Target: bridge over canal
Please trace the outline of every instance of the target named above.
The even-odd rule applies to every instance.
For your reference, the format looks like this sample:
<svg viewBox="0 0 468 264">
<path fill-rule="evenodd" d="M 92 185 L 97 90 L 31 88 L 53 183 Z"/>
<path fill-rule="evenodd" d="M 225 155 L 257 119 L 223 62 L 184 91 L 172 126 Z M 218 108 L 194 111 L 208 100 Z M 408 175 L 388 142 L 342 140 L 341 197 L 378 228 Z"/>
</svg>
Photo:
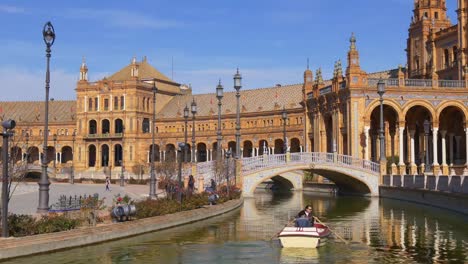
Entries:
<svg viewBox="0 0 468 264">
<path fill-rule="evenodd" d="M 380 172 L 380 165 L 374 162 L 357 158 L 350 156 L 333 153 L 307 152 L 293 153 L 269 155 L 264 155 L 255 157 L 243 158 L 237 161 L 235 166 L 236 184 L 242 188 L 244 197 L 252 197 L 255 189 L 259 184 L 268 180 L 272 180 L 296 190 L 301 190 L 303 182 L 303 171 L 308 171 L 318 174 L 327 178 L 334 182 L 342 191 L 378 196 L 378 191 Z M 198 163 L 195 175 L 202 176 L 205 182 L 209 181 L 214 175 L 215 162 Z"/>
</svg>

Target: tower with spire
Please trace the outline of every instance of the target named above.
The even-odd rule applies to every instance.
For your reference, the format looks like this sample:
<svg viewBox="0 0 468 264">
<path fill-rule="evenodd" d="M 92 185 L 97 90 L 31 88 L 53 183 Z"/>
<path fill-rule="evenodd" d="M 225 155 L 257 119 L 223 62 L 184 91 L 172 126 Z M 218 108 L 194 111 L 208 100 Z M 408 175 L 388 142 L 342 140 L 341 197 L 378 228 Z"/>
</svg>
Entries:
<svg viewBox="0 0 468 264">
<path fill-rule="evenodd" d="M 438 69 L 445 68 L 443 61 L 441 63 L 437 63 L 437 55 L 435 47 L 436 36 L 435 34 L 440 31 L 452 27 L 451 23 L 447 15 L 446 0 L 415 0 L 413 14 L 410 25 L 406 51 L 407 52 L 408 70 L 409 78 L 424 78 L 431 77 Z"/>
<path fill-rule="evenodd" d="M 365 78 L 366 73 L 361 70 L 360 66 L 359 53 L 356 46 L 356 38 L 353 32 L 352 34 L 349 41 L 350 41 L 350 47 L 348 53 L 347 60 L 348 63 L 346 71 L 346 78 L 349 85 L 349 88 L 360 87 L 361 87 L 364 82 L 363 78 Z"/>
</svg>

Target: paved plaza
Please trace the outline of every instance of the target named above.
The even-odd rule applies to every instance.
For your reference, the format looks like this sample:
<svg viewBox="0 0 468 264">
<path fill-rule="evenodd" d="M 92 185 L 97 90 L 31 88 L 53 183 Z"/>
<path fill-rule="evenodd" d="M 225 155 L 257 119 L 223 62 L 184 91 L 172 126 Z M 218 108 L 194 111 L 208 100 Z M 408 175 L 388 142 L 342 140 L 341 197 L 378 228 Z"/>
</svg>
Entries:
<svg viewBox="0 0 468 264">
<path fill-rule="evenodd" d="M 104 197 L 106 206 L 111 206 L 115 196 L 119 194 L 124 197 L 125 193 L 133 199 L 140 199 L 148 197 L 149 189 L 149 185 L 126 185 L 120 188 L 119 184 L 112 184 L 110 187 L 110 191 L 105 191 L 105 184 L 80 184 L 58 183 L 51 183 L 50 188 L 49 205 L 55 204 L 61 195 L 72 196 L 95 195 L 93 194 L 98 193 L 100 198 Z M 20 183 L 15 190 L 9 204 L 9 212 L 17 214 L 35 214 L 38 206 L 39 188 L 38 183 Z M 160 190 L 157 190 L 158 197 L 164 196 L 164 191 Z"/>
</svg>

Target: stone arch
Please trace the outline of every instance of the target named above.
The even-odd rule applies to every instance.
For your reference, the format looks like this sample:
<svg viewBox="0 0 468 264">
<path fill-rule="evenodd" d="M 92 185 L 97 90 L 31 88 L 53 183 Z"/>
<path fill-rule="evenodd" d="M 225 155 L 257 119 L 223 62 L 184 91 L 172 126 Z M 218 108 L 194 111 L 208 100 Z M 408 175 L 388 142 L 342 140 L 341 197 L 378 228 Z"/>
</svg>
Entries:
<svg viewBox="0 0 468 264">
<path fill-rule="evenodd" d="M 61 150 L 62 155 L 61 156 L 61 163 L 67 163 L 69 161 L 73 161 L 73 151 L 71 147 L 69 146 L 63 146 Z"/>
<path fill-rule="evenodd" d="M 97 156 L 96 146 L 93 144 L 92 144 L 88 146 L 88 167 L 95 167 L 96 165 L 96 154 Z"/>
<path fill-rule="evenodd" d="M 263 139 L 261 140 L 259 140 L 259 144 L 258 147 L 259 147 L 258 151 L 258 155 L 268 154 L 268 141 Z"/>
<path fill-rule="evenodd" d="M 384 107 L 387 106 L 393 108 L 397 115 L 398 119 L 397 121 L 399 122 L 404 120 L 404 116 L 402 113 L 402 109 L 399 103 L 396 102 L 392 99 L 388 99 L 384 98 L 383 103 Z M 377 108 L 380 107 L 380 101 L 378 100 L 373 100 L 366 108 L 366 112 L 364 116 L 364 120 L 371 120 L 371 116 L 373 111 Z"/>
<path fill-rule="evenodd" d="M 450 107 L 454 107 L 458 109 L 463 115 L 465 125 L 466 127 L 468 115 L 468 111 L 466 106 L 460 102 L 456 101 L 445 101 L 439 105 L 436 111 L 436 115 L 438 120 L 440 121 L 441 120 L 440 118 L 442 113 L 446 108 Z"/>
<path fill-rule="evenodd" d="M 103 119 L 101 122 L 101 132 L 102 134 L 106 134 L 110 133 L 110 121 L 107 119 Z"/>
<path fill-rule="evenodd" d="M 29 146 L 27 157 L 28 163 L 33 163 L 37 161 L 39 161 L 39 151 L 38 147 L 34 146 L 30 147 Z"/>
<path fill-rule="evenodd" d="M 300 140 L 297 138 L 291 138 L 290 145 L 290 151 L 291 153 L 295 153 L 300 152 L 301 148 L 300 150 L 301 143 L 300 145 Z"/>
<path fill-rule="evenodd" d="M 243 157 L 252 157 L 253 145 L 252 141 L 249 140 L 245 140 L 243 143 Z"/>
<path fill-rule="evenodd" d="M 114 162 L 113 160 L 114 165 L 121 165 L 121 164 L 123 157 L 123 149 L 121 144 L 115 144 L 114 147 Z"/>
<path fill-rule="evenodd" d="M 274 143 L 275 151 L 274 149 L 274 154 L 284 154 L 285 152 L 284 147 L 284 143 L 283 139 L 275 139 Z"/>
<path fill-rule="evenodd" d="M 123 133 L 123 120 L 119 118 L 118 118 L 114 120 L 114 129 L 115 133 Z"/>
<path fill-rule="evenodd" d="M 429 112 L 431 116 L 431 119 L 433 122 L 437 120 L 434 120 L 437 116 L 435 112 L 434 107 L 428 101 L 422 100 L 416 100 L 410 102 L 403 108 L 401 117 L 405 119 L 406 119 L 408 112 L 410 109 L 416 106 L 420 106 L 426 108 Z"/>
<path fill-rule="evenodd" d="M 154 162 L 159 162 L 160 160 L 160 148 L 158 144 L 154 144 L 154 153 L 155 151 L 154 158 Z M 152 156 L 152 148 L 153 144 L 149 145 L 149 155 L 148 160 L 151 164 Z"/>
<path fill-rule="evenodd" d="M 397 128 L 399 125 L 400 118 L 396 109 L 389 105 L 384 104 L 383 107 L 384 128 L 384 132 L 385 142 L 390 144 L 385 144 L 385 156 L 390 158 L 388 159 L 392 161 L 392 164 L 395 159 L 396 154 L 395 151 L 395 147 L 397 144 L 396 140 Z M 369 159 L 373 161 L 378 161 L 380 157 L 380 107 L 376 106 L 371 113 L 369 123 L 368 139 L 366 139 L 368 145 Z"/>
<path fill-rule="evenodd" d="M 95 120 L 89 120 L 88 129 L 88 133 L 91 134 L 96 134 L 97 132 L 97 121 Z"/>
<path fill-rule="evenodd" d="M 110 155 L 110 150 L 108 145 L 107 144 L 103 144 L 102 146 L 101 144 L 101 166 L 103 167 L 107 167 L 109 165 Z M 115 163 L 116 165 L 120 165 L 120 163 Z"/>
<path fill-rule="evenodd" d="M 202 142 L 198 142 L 196 146 L 197 153 L 197 157 L 196 161 L 199 162 L 206 162 L 208 158 L 207 148 L 207 144 Z"/>
<path fill-rule="evenodd" d="M 169 144 L 166 144 L 165 149 L 166 153 L 165 154 L 165 161 L 169 161 L 174 162 L 176 161 L 176 150 L 177 152 L 175 145 L 171 143 L 167 143 Z"/>
<path fill-rule="evenodd" d="M 236 142 L 234 141 L 229 141 L 228 143 L 227 150 L 231 150 L 231 152 L 234 156 L 236 152 Z"/>
</svg>

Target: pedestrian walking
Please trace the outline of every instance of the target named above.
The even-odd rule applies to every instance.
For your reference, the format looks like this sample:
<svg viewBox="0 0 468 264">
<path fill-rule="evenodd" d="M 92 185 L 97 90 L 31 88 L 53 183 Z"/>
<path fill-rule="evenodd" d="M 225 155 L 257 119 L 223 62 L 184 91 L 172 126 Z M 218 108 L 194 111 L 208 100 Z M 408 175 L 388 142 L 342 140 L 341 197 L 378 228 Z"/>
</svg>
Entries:
<svg viewBox="0 0 468 264">
<path fill-rule="evenodd" d="M 190 175 L 189 178 L 188 185 L 189 193 L 192 194 L 194 190 L 194 186 L 195 182 L 193 175 Z"/>
<path fill-rule="evenodd" d="M 111 182 L 109 177 L 106 177 L 106 179 L 105 183 L 106 189 L 104 190 L 109 191 L 110 191 L 110 186 Z"/>
</svg>

